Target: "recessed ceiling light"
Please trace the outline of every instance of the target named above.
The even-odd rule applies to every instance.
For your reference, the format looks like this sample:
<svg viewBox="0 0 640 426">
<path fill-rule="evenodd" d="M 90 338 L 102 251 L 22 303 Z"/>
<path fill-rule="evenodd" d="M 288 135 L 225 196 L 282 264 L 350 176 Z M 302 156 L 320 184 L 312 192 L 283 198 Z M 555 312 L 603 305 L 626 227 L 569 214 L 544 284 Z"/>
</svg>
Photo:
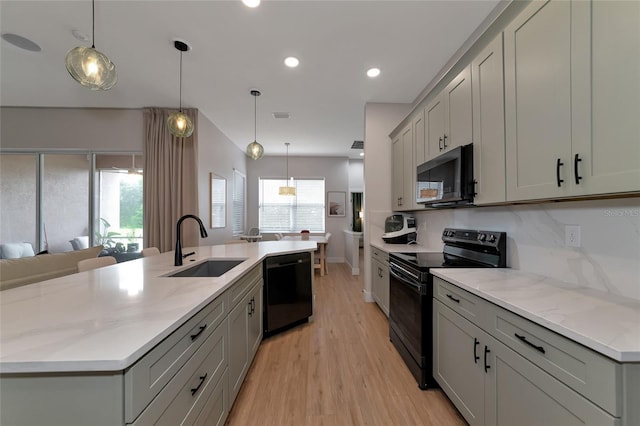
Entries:
<svg viewBox="0 0 640 426">
<path fill-rule="evenodd" d="M 379 76 L 381 72 L 379 68 L 372 68 L 367 71 L 367 76 L 371 77 L 372 78 Z"/>
<path fill-rule="evenodd" d="M 247 7 L 254 8 L 260 5 L 261 0 L 242 0 L 243 4 L 245 4 Z"/>
<path fill-rule="evenodd" d="M 286 58 L 285 58 L 284 62 L 287 67 L 294 68 L 298 66 L 299 64 L 299 59 L 295 57 L 291 56 Z"/>
<path fill-rule="evenodd" d="M 362 157 L 365 155 L 364 152 L 361 152 L 359 155 Z"/>
<path fill-rule="evenodd" d="M 0 37 L 10 44 L 21 49 L 33 52 L 39 52 L 42 50 L 40 46 L 34 42 L 26 38 L 16 34 L 10 33 L 5 33 Z"/>
</svg>

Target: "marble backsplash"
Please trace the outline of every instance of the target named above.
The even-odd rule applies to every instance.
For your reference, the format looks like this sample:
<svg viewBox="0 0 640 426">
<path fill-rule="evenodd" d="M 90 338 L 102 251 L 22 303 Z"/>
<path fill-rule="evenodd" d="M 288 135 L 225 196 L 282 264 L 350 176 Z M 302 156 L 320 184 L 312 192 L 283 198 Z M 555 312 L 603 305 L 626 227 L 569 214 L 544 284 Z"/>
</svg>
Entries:
<svg viewBox="0 0 640 426">
<path fill-rule="evenodd" d="M 415 213 L 418 226 L 418 243 L 430 251 L 442 250 L 441 233 L 444 227 L 507 231 L 508 267 L 547 276 L 578 287 L 586 287 L 640 300 L 640 198 L 615 199 L 488 207 L 466 208 L 422 211 Z M 581 229 L 581 247 L 575 248 L 565 246 L 565 225 L 579 225 Z M 372 217 L 377 225 L 381 218 Z M 373 231 L 378 232 L 378 226 L 371 226 Z"/>
</svg>

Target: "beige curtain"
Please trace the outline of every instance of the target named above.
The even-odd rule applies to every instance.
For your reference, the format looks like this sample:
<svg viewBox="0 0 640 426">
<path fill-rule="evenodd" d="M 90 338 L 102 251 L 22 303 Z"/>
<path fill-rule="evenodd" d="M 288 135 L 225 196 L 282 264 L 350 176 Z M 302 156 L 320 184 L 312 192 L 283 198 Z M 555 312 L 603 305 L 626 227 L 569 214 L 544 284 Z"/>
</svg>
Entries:
<svg viewBox="0 0 640 426">
<path fill-rule="evenodd" d="M 177 138 L 170 133 L 166 124 L 167 119 L 172 110 L 156 108 L 144 109 L 144 247 L 156 246 L 162 252 L 174 250 L 176 241 L 176 223 L 183 214 L 198 214 L 197 147 L 198 133 L 197 116 L 197 109 L 186 109 L 182 111 L 192 119 L 195 127 L 194 133 L 189 138 Z M 182 224 L 182 247 L 198 246 L 198 228 L 196 222 L 189 219 Z"/>
</svg>

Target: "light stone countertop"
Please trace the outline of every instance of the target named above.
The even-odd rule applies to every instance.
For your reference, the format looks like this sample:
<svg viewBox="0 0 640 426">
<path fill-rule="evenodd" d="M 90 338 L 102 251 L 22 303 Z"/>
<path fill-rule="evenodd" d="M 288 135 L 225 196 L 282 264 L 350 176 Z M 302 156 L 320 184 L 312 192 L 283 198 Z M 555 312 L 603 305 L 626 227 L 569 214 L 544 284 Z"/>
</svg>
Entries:
<svg viewBox="0 0 640 426">
<path fill-rule="evenodd" d="M 174 267 L 174 251 L 7 290 L 0 292 L 0 373 L 31 373 L 87 371 L 120 371 L 130 366 L 223 292 L 267 256 L 315 250 L 318 245 L 312 241 L 273 241 L 267 242 L 183 248 L 183 253 L 197 252 L 184 260 L 184 266 Z M 171 273 L 188 268 L 207 259 L 247 259 L 239 265 L 220 277 L 165 277 Z"/>
<path fill-rule="evenodd" d="M 431 269 L 433 274 L 465 290 L 566 337 L 619 362 L 640 362 L 640 301 L 586 288 L 580 288 L 546 277 L 516 270 L 491 268 L 485 269 L 452 268 L 448 269 Z"/>
</svg>

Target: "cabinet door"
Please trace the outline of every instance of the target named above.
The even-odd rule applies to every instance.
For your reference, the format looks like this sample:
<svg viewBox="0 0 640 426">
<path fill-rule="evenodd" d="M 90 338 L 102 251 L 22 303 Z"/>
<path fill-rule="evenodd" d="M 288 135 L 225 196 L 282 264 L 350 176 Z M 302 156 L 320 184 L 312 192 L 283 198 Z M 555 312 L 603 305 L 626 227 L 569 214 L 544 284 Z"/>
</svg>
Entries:
<svg viewBox="0 0 640 426">
<path fill-rule="evenodd" d="M 431 159 L 437 157 L 443 150 L 443 138 L 445 131 L 445 109 L 443 100 L 441 96 L 439 96 L 425 108 L 426 131 L 426 135 L 428 150 L 427 159 Z"/>
<path fill-rule="evenodd" d="M 555 426 L 588 425 L 599 426 L 620 424 L 619 419 L 613 417 L 534 365 L 518 354 L 491 337 L 488 344 L 490 349 L 490 367 L 486 376 L 486 424 L 499 426 L 520 425 L 540 425 Z"/>
<path fill-rule="evenodd" d="M 400 210 L 402 206 L 402 200 L 404 188 L 404 165 L 403 146 L 400 134 L 392 141 L 392 174 L 393 178 L 392 185 L 393 190 L 392 199 L 392 210 Z"/>
<path fill-rule="evenodd" d="M 417 166 L 423 163 L 427 160 L 428 152 L 428 146 L 426 141 L 425 128 L 425 111 L 421 109 L 413 119 L 413 132 L 415 152 L 415 162 Z"/>
<path fill-rule="evenodd" d="M 389 282 L 388 267 L 376 259 L 372 259 L 371 265 L 373 298 L 388 318 L 389 312 L 388 306 L 389 302 Z"/>
<path fill-rule="evenodd" d="M 248 332 L 249 360 L 249 364 L 250 364 L 261 342 L 263 334 L 263 287 L 261 282 L 251 293 L 251 298 L 250 300 L 253 304 L 251 313 L 249 316 Z"/>
<path fill-rule="evenodd" d="M 472 96 L 471 73 L 471 67 L 467 66 L 464 70 L 459 73 L 447 86 L 444 92 L 446 109 L 446 116 L 447 130 L 443 136 L 443 146 L 445 151 L 455 147 L 472 143 Z"/>
<path fill-rule="evenodd" d="M 504 32 L 506 145 L 507 149 L 507 200 L 538 199 L 570 195 L 572 120 L 571 73 L 572 69 L 571 32 L 572 2 L 560 0 L 553 0 L 545 2 L 533 2 L 507 26 Z"/>
<path fill-rule="evenodd" d="M 251 311 L 251 294 L 247 294 L 244 298 L 231 312 L 229 316 L 229 379 L 231 403 L 235 400 L 247 371 L 249 363 L 249 314 Z"/>
<path fill-rule="evenodd" d="M 440 386 L 470 425 L 483 425 L 485 412 L 484 387 L 485 379 L 483 349 L 487 342 L 488 338 L 484 332 L 437 300 L 434 300 L 434 326 L 433 371 L 434 377 Z"/>
<path fill-rule="evenodd" d="M 593 194 L 634 191 L 640 190 L 640 108 L 640 1 L 594 1 L 591 5 L 591 37 L 587 39 L 586 51 L 591 53 L 591 110 L 586 111 L 583 127 L 592 134 L 574 139 L 572 163 L 578 157 L 582 160 L 577 163 L 577 174 L 582 177 L 575 186 L 583 193 Z M 581 69 L 586 75 L 586 88 L 584 93 L 589 94 L 588 63 Z M 569 178 L 575 181 L 576 177 L 573 173 Z M 588 99 L 583 103 L 588 105 Z"/>
<path fill-rule="evenodd" d="M 416 168 L 414 162 L 413 133 L 412 124 L 409 124 L 402 132 L 403 158 L 403 187 L 402 210 L 413 210 L 416 205 L 415 185 L 416 177 Z"/>
<path fill-rule="evenodd" d="M 480 205 L 505 201 L 506 197 L 504 120 L 503 73 L 503 39 L 501 33 L 472 61 L 473 101 L 473 123 L 474 147 L 473 151 L 474 171 L 474 177 L 476 181 L 476 194 L 474 200 L 475 204 Z"/>
</svg>

